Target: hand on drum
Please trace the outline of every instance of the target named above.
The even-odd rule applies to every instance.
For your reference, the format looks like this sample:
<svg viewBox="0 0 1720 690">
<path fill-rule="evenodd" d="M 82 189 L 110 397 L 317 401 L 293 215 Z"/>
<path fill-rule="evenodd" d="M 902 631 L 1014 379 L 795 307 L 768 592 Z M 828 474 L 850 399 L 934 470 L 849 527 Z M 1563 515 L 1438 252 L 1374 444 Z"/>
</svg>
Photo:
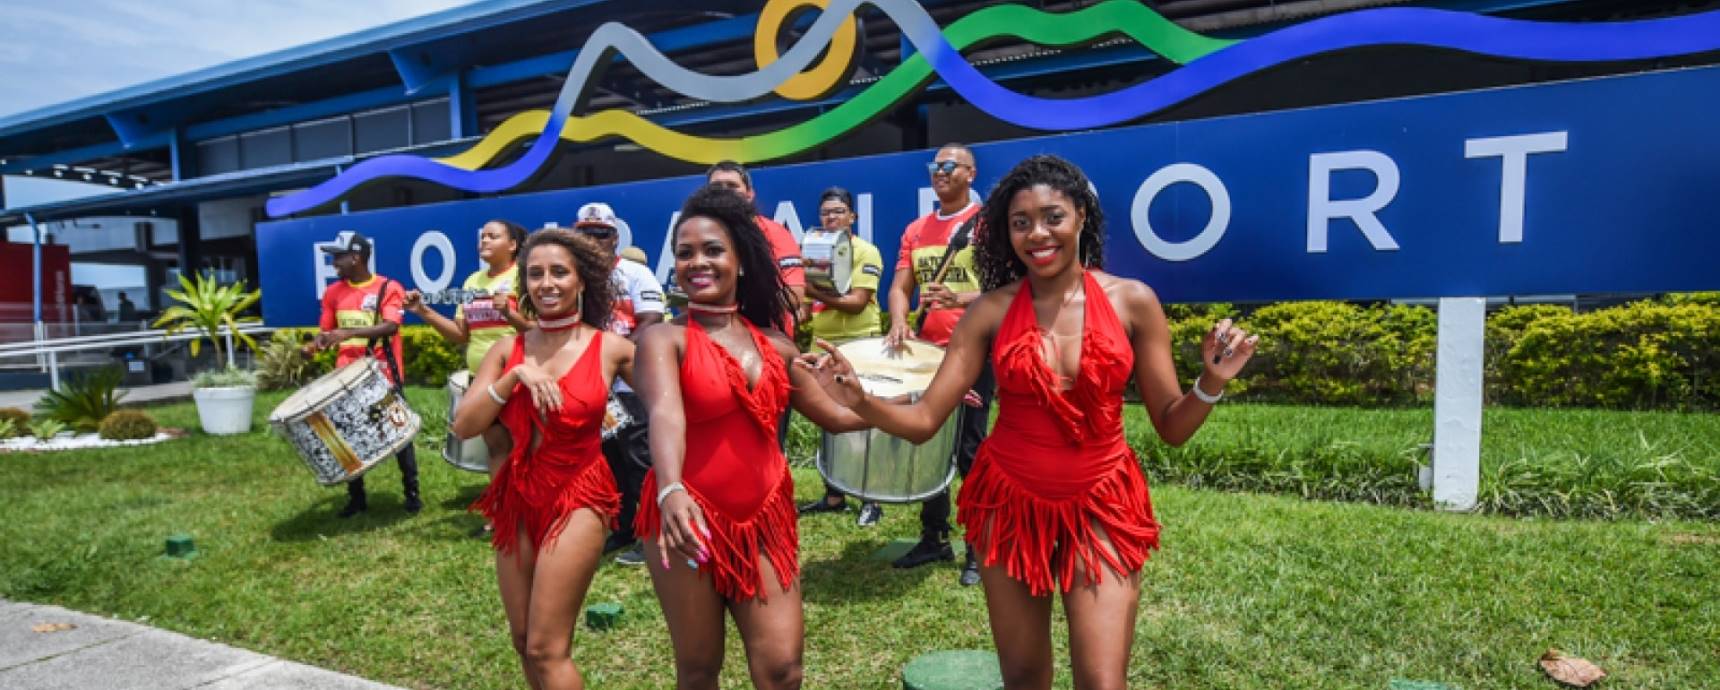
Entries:
<svg viewBox="0 0 1720 690">
<path fill-rule="evenodd" d="M 1254 353 L 1258 342 L 1258 336 L 1249 334 L 1242 329 L 1234 326 L 1232 320 L 1227 318 L 1218 322 L 1204 337 L 1201 348 L 1203 369 L 1206 376 L 1220 384 L 1234 379 Z"/>
<path fill-rule="evenodd" d="M 668 570 L 672 551 L 687 559 L 690 566 L 694 563 L 703 564 L 711 557 L 704 543 L 710 539 L 710 532 L 700 508 L 684 490 L 675 490 L 665 497 L 660 507 L 662 523 L 658 534 L 658 547 L 663 556 L 663 567 Z"/>
<path fill-rule="evenodd" d="M 885 337 L 885 344 L 887 348 L 893 351 L 902 349 L 903 345 L 911 336 L 911 332 L 905 322 L 893 323 L 889 331 Z"/>
<path fill-rule="evenodd" d="M 824 350 L 824 354 L 806 353 L 796 359 L 796 364 L 812 374 L 825 393 L 836 402 L 851 409 L 859 405 L 866 395 L 851 364 L 834 345 L 819 337 L 815 342 L 818 347 Z"/>
<path fill-rule="evenodd" d="M 522 362 L 514 367 L 513 372 L 518 382 L 531 394 L 533 402 L 540 415 L 557 413 L 561 410 L 563 402 L 559 382 L 534 365 Z"/>
</svg>

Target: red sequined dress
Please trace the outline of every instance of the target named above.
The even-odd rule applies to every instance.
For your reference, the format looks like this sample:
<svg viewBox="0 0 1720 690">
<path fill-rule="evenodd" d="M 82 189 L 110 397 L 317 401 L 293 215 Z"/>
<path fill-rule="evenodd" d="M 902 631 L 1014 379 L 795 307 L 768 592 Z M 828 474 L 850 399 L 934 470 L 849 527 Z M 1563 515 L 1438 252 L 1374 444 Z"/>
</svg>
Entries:
<svg viewBox="0 0 1720 690">
<path fill-rule="evenodd" d="M 789 400 L 790 387 L 784 363 L 766 336 L 744 319 L 763 364 L 757 384 L 750 387 L 739 363 L 707 334 L 697 321 L 689 321 L 685 331 L 686 342 L 680 377 L 685 423 L 685 452 L 682 468 L 682 484 L 703 513 L 712 534 L 707 544 L 711 560 L 699 566 L 700 576 L 711 576 L 715 590 L 731 602 L 764 597 L 763 573 L 758 565 L 761 555 L 771 563 L 780 586 L 787 590 L 799 576 L 798 537 L 792 479 L 784 456 L 777 442 L 777 428 Z M 661 512 L 655 500 L 658 484 L 654 470 L 645 477 L 635 529 L 640 539 L 655 540 L 661 525 Z"/>
<path fill-rule="evenodd" d="M 992 361 L 998 384 L 999 417 L 990 436 L 982 444 L 958 497 L 958 518 L 985 565 L 1003 565 L 1010 576 L 1027 584 L 1034 596 L 1072 589 L 1078 567 L 1093 582 L 1102 582 L 1105 568 L 1124 575 L 1136 572 L 1158 545 L 1159 528 L 1153 516 L 1148 486 L 1138 460 L 1124 437 L 1121 405 L 1133 371 L 1133 352 L 1119 319 L 1091 273 L 1082 277 L 1086 296 L 1079 370 L 1072 388 L 1065 391 L 1042 354 L 1042 329 L 1036 322 L 1030 284 L 1023 282 L 1000 326 L 994 344 Z M 1099 543 L 1101 530 L 1113 546 L 1108 551 Z"/>
<path fill-rule="evenodd" d="M 516 525 L 523 525 L 535 550 L 554 540 L 575 510 L 591 507 L 613 528 L 621 497 L 601 449 L 601 429 L 609 388 L 602 379 L 602 338 L 611 336 L 598 332 L 575 363 L 558 382 L 564 400 L 560 412 L 543 418 L 537 413 L 530 393 L 523 385 L 515 385 L 498 417 L 513 441 L 510 456 L 472 508 L 483 513 L 496 527 L 491 543 L 498 551 L 511 552 L 517 545 Z M 524 336 L 518 336 L 506 367 L 517 366 L 524 358 Z M 537 449 L 531 449 L 534 428 L 540 437 Z"/>
</svg>

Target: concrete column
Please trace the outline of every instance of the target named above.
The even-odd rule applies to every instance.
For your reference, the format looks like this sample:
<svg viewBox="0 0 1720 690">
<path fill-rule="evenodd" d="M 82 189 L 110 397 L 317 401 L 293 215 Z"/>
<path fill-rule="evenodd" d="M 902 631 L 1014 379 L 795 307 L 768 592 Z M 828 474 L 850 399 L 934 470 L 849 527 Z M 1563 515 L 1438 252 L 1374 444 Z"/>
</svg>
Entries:
<svg viewBox="0 0 1720 690">
<path fill-rule="evenodd" d="M 1443 510 L 1464 511 L 1473 509 L 1477 501 L 1480 469 L 1484 368 L 1485 300 L 1481 298 L 1441 298 L 1438 309 L 1438 336 L 1435 389 L 1435 422 L 1432 464 L 1432 492 L 1435 504 Z"/>
</svg>

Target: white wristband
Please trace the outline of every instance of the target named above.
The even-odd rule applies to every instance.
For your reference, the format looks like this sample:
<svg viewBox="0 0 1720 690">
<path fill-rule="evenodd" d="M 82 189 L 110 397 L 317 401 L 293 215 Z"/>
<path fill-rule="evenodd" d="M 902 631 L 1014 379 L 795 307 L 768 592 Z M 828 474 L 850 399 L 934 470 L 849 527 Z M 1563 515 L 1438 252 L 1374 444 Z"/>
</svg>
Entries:
<svg viewBox="0 0 1720 690">
<path fill-rule="evenodd" d="M 675 482 L 662 487 L 658 492 L 656 498 L 656 502 L 660 508 L 665 499 L 671 494 L 678 491 L 685 492 L 686 490 L 684 486 L 681 482 Z"/>
<path fill-rule="evenodd" d="M 491 399 L 497 404 L 505 406 L 506 402 L 506 399 L 499 395 L 493 388 L 493 383 L 486 385 L 486 391 Z"/>
<path fill-rule="evenodd" d="M 1224 394 L 1222 390 L 1218 395 L 1212 395 L 1207 393 L 1200 387 L 1201 379 L 1199 376 L 1192 388 L 1192 392 L 1199 400 L 1210 405 L 1218 403 L 1222 398 Z"/>
</svg>

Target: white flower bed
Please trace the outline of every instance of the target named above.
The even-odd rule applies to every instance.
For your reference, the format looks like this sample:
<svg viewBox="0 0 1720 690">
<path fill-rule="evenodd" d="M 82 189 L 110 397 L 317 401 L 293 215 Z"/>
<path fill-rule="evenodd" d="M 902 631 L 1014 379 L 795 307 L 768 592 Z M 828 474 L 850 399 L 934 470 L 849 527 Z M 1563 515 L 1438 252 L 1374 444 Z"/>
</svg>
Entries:
<svg viewBox="0 0 1720 690">
<path fill-rule="evenodd" d="M 42 441 L 30 435 L 8 439 L 0 440 L 0 452 L 33 452 L 148 445 L 183 436 L 183 433 L 176 430 L 160 430 L 152 437 L 145 439 L 123 440 L 114 440 L 102 439 L 97 433 L 85 433 L 81 434 L 63 433 L 48 441 Z"/>
</svg>

